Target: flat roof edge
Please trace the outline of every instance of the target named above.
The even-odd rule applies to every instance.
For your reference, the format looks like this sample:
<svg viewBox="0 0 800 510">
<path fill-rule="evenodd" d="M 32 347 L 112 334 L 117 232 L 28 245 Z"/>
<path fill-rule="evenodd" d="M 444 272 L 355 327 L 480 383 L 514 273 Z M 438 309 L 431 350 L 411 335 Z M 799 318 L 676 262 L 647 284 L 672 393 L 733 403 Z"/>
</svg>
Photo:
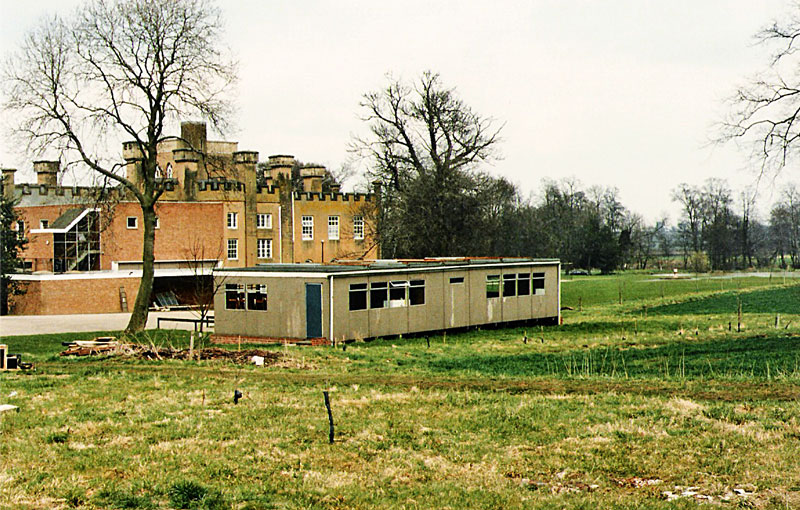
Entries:
<svg viewBox="0 0 800 510">
<path fill-rule="evenodd" d="M 214 273 L 224 275 L 233 276 L 277 275 L 286 276 L 325 278 L 332 276 L 337 276 L 371 274 L 404 272 L 423 272 L 450 271 L 496 267 L 531 266 L 560 266 L 562 262 L 558 259 L 507 259 L 500 260 L 473 262 L 457 264 L 449 263 L 436 263 L 412 265 L 399 264 L 394 266 L 388 265 L 365 266 L 351 265 L 297 264 L 275 264 L 274 266 L 267 264 L 242 268 L 214 268 Z"/>
</svg>

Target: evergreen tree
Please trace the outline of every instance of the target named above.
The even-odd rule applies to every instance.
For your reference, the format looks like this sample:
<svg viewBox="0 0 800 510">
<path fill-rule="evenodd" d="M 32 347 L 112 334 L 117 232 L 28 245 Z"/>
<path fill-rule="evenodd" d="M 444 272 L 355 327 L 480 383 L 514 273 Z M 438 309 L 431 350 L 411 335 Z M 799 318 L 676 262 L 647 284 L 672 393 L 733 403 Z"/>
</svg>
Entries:
<svg viewBox="0 0 800 510">
<path fill-rule="evenodd" d="M 18 220 L 14 207 L 15 201 L 0 196 L 0 315 L 8 315 L 8 296 L 23 294 L 24 290 L 20 283 L 11 279 L 10 275 L 22 269 L 23 264 L 19 256 L 27 241 L 24 231 L 20 232 L 13 229 Z"/>
</svg>

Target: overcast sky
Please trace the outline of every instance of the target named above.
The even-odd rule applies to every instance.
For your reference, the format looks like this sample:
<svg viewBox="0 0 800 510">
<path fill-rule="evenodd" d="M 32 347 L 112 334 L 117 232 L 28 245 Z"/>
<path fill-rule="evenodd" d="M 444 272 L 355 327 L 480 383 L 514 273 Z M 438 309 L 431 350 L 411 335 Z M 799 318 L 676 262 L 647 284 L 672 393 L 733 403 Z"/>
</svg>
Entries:
<svg viewBox="0 0 800 510">
<path fill-rule="evenodd" d="M 226 40 L 240 64 L 235 131 L 227 137 L 240 142 L 240 150 L 259 150 L 262 160 L 271 154 L 292 154 L 301 160 L 337 168 L 348 158 L 347 145 L 353 133 L 364 133 L 365 125 L 358 119 L 360 95 L 384 86 L 386 72 L 410 80 L 429 69 L 438 73 L 474 110 L 503 124 L 502 158 L 488 169 L 517 183 L 526 195 L 540 191 L 542 178 L 575 178 L 584 184 L 618 187 L 623 204 L 651 220 L 666 212 L 675 223 L 678 208 L 670 200 L 670 191 L 681 182 L 700 184 L 709 177 L 727 178 L 735 190 L 754 183 L 756 175 L 745 153 L 732 146 L 710 148 L 707 143 L 714 122 L 725 112 L 724 99 L 749 76 L 765 66 L 770 51 L 754 44 L 753 33 L 788 10 L 787 0 L 601 0 L 458 1 L 406 0 L 402 2 L 350 1 L 228 1 L 220 2 L 228 26 Z M 43 16 L 54 12 L 69 13 L 79 2 L 68 0 L 0 0 L 0 46 L 3 52 L 18 45 L 26 31 Z M 0 140 L 0 166 L 19 168 L 18 180 L 34 180 L 29 157 L 18 152 L 3 136 Z M 799 171 L 790 168 L 775 182 L 760 185 L 765 202 L 772 199 L 771 187 L 800 177 Z"/>
</svg>

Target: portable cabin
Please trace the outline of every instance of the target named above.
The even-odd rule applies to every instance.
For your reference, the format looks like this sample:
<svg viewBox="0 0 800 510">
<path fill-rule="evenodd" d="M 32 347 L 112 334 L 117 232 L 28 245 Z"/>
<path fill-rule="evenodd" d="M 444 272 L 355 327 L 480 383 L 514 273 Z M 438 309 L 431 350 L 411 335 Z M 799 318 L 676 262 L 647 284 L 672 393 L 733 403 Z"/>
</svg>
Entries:
<svg viewBox="0 0 800 510">
<path fill-rule="evenodd" d="M 416 260 L 382 260 L 358 263 L 318 264 L 267 264 L 244 268 L 215 270 L 215 336 L 222 338 L 301 340 L 314 339 L 319 343 L 364 338 L 371 338 L 501 323 L 536 322 L 558 324 L 560 316 L 560 261 L 551 259 L 505 258 L 449 258 Z"/>
</svg>

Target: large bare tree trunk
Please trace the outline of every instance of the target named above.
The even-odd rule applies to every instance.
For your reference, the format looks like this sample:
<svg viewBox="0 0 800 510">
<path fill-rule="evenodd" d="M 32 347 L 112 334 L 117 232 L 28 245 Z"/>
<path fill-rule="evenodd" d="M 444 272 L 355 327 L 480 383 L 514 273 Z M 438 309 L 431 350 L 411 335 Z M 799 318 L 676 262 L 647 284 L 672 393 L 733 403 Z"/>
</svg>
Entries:
<svg viewBox="0 0 800 510">
<path fill-rule="evenodd" d="M 154 234 L 155 220 L 156 216 L 153 205 L 146 206 L 142 205 L 144 232 L 143 238 L 142 269 L 142 276 L 139 288 L 130 320 L 126 328 L 126 333 L 132 333 L 141 331 L 145 328 L 148 317 L 154 278 Z"/>
</svg>

